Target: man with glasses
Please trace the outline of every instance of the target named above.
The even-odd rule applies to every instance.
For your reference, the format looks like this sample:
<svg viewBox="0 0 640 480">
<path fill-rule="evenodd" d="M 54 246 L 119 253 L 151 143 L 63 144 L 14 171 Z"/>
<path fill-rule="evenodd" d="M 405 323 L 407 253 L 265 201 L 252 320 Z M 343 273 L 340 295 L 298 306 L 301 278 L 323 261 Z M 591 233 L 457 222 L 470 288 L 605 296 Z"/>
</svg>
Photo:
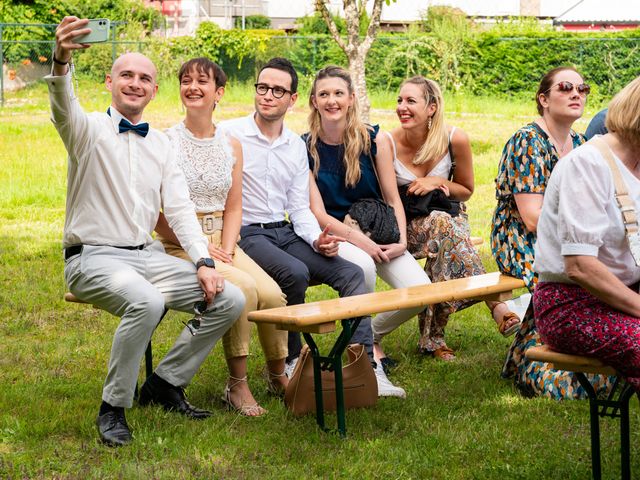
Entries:
<svg viewBox="0 0 640 480">
<path fill-rule="evenodd" d="M 132 406 L 141 358 L 156 326 L 167 308 L 196 313 L 167 354 L 141 388 L 139 403 L 143 405 L 154 403 L 193 419 L 207 418 L 210 412 L 192 406 L 185 397 L 184 390 L 216 342 L 239 316 L 244 306 L 243 292 L 219 276 L 208 251 L 206 238 L 202 235 L 183 175 L 177 165 L 167 136 L 141 122 L 144 109 L 157 93 L 156 68 L 148 58 L 138 53 L 124 54 L 115 61 L 105 81 L 112 103 L 106 112 L 84 113 L 73 91 L 69 64 L 73 50 L 87 48 L 88 44 L 77 43 L 77 37 L 90 33 L 87 19 L 66 16 L 57 28 L 52 73 L 47 77 L 53 122 L 68 152 L 68 183 L 64 235 L 65 279 L 74 296 L 122 318 L 114 336 L 97 424 L 101 441 L 112 446 L 125 445 L 133 440 L 123 410 Z M 166 254 L 161 244 L 151 237 L 161 208 L 193 263 Z"/>
<path fill-rule="evenodd" d="M 221 123 L 218 127 L 239 139 L 243 148 L 243 212 L 240 247 L 274 279 L 286 295 L 289 306 L 304 303 L 306 290 L 311 280 L 327 284 L 337 290 L 341 297 L 366 293 L 363 271 L 359 267 L 337 256 L 339 244 L 344 239 L 331 235 L 329 225 L 323 232 L 309 207 L 309 171 L 306 146 L 301 137 L 283 126 L 285 114 L 296 103 L 298 78 L 292 63 L 283 58 L 273 58 L 260 70 L 255 88 L 255 112 L 246 117 Z M 365 345 L 373 363 L 373 340 L 370 316 L 362 319 L 351 340 Z M 301 349 L 300 333 L 290 332 L 286 372 L 290 377 Z M 391 384 L 382 369 L 376 369 L 379 395 L 405 397 L 404 390 Z"/>
</svg>

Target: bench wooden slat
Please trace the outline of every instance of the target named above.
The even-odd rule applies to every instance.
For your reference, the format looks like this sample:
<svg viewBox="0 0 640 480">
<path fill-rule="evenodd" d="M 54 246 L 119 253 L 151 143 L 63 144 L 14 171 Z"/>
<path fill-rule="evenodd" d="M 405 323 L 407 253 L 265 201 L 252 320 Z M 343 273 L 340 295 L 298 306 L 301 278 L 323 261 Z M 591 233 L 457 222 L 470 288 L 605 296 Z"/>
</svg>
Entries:
<svg viewBox="0 0 640 480">
<path fill-rule="evenodd" d="M 524 281 L 494 272 L 487 274 L 424 285 L 347 297 L 249 312 L 249 320 L 256 322 L 279 324 L 284 329 L 297 329 L 344 319 L 388 311 L 427 305 L 448 301 L 463 299 L 501 298 L 506 291 L 509 297 L 512 290 L 524 287 Z"/>
<path fill-rule="evenodd" d="M 526 358 L 537 361 L 552 363 L 556 369 L 578 372 L 589 373 L 595 373 L 607 375 L 618 375 L 615 369 L 594 358 L 568 354 L 553 351 L 546 345 L 530 347 L 525 354 Z"/>
</svg>

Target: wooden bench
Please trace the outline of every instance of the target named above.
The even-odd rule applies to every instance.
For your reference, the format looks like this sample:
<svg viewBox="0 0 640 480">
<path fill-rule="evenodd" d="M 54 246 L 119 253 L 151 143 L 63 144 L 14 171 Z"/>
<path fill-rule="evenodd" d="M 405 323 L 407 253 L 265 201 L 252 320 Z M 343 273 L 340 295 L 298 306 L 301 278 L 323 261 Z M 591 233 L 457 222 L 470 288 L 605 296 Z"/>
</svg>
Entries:
<svg viewBox="0 0 640 480">
<path fill-rule="evenodd" d="M 546 345 L 530 347 L 525 353 L 526 359 L 550 363 L 553 368 L 574 372 L 589 398 L 590 410 L 591 448 L 593 478 L 599 480 L 601 476 L 600 439 L 599 417 L 620 418 L 621 458 L 621 478 L 627 480 L 631 478 L 630 463 L 629 416 L 629 402 L 634 393 L 633 388 L 623 380 L 615 369 L 594 358 L 566 354 L 553 351 Z M 598 398 L 592 385 L 584 373 L 593 373 L 612 376 L 616 377 L 612 390 L 606 399 Z"/>
<path fill-rule="evenodd" d="M 153 372 L 153 361 L 152 344 L 150 340 L 145 351 L 145 378 L 148 378 Z M 64 299 L 66 302 L 84 304 L 88 303 L 81 300 L 71 293 L 67 291 L 64 295 Z M 159 324 L 167 313 L 167 310 L 165 309 L 163 314 L 158 323 Z M 137 399 L 137 388 L 136 386 L 135 396 Z M 100 308 L 94 305 L 93 308 Z"/>
<path fill-rule="evenodd" d="M 310 348 L 313 357 L 316 405 L 316 419 L 319 426 L 325 430 L 321 380 L 321 370 L 334 371 L 336 386 L 342 385 L 342 364 L 341 356 L 361 318 L 376 313 L 435 304 L 448 301 L 470 299 L 503 301 L 512 298 L 512 291 L 526 286 L 522 280 L 500 274 L 496 272 L 471 277 L 424 285 L 302 304 L 250 312 L 249 320 L 258 323 L 274 324 L 279 329 L 302 332 Z M 342 331 L 327 356 L 321 356 L 311 334 L 316 333 L 322 334 L 335 331 L 337 321 L 341 321 Z M 339 433 L 344 436 L 346 431 L 343 390 L 336 387 L 336 412 Z"/>
</svg>

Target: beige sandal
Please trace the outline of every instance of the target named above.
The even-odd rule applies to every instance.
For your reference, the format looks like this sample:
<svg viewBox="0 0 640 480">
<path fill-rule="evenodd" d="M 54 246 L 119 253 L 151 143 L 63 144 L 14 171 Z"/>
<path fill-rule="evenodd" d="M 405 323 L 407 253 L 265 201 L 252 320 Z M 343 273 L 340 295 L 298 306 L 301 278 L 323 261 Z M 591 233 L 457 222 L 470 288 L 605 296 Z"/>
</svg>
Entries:
<svg viewBox="0 0 640 480">
<path fill-rule="evenodd" d="M 499 332 L 503 337 L 508 337 L 516 332 L 520 327 L 521 323 L 521 319 L 515 312 L 509 311 L 503 315 L 502 319 L 497 321 L 497 325 Z M 505 302 L 497 302 L 490 310 L 493 317 L 493 312 L 497 306 Z M 517 320 L 518 321 L 507 327 L 507 325 L 513 320 Z"/>
<path fill-rule="evenodd" d="M 265 369 L 265 379 L 267 383 L 267 392 L 271 395 L 277 397 L 284 397 L 286 387 L 283 387 L 280 383 L 274 382 L 274 379 L 286 377 L 285 369 L 282 373 L 278 374 L 273 373 L 267 369 Z"/>
<path fill-rule="evenodd" d="M 252 405 L 242 405 L 238 406 L 233 403 L 231 399 L 231 390 L 237 385 L 243 382 L 247 382 L 247 375 L 241 378 L 237 378 L 230 375 L 229 380 L 226 384 L 222 398 L 223 403 L 226 405 L 228 410 L 237 412 L 241 415 L 251 417 L 259 417 L 267 413 L 267 410 L 260 406 L 257 402 Z"/>
</svg>

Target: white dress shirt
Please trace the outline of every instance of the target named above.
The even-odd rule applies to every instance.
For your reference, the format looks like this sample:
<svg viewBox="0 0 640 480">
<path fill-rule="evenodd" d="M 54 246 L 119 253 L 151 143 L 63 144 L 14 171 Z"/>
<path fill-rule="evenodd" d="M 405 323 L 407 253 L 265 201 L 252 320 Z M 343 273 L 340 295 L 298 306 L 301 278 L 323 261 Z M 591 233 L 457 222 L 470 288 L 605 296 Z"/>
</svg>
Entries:
<svg viewBox="0 0 640 480">
<path fill-rule="evenodd" d="M 309 167 L 306 147 L 301 137 L 283 126 L 282 134 L 272 143 L 261 133 L 254 119 L 254 113 L 249 116 L 219 123 L 218 128 L 237 138 L 241 143 L 243 151 L 243 211 L 242 224 L 269 223 L 284 220 L 287 212 L 296 234 L 312 246 L 320 234 L 321 230 L 316 218 L 311 211 L 309 205 Z"/>
<path fill-rule="evenodd" d="M 195 216 L 195 208 L 190 199 L 185 180 L 175 162 L 175 155 L 168 138 L 160 131 L 151 128 L 145 138 L 132 131 L 120 134 L 118 126 L 123 116 L 111 106 L 110 114 L 95 112 L 87 114 L 82 110 L 71 86 L 71 74 L 61 76 L 47 76 L 53 123 L 65 145 L 68 155 L 66 214 L 63 241 L 64 248 L 79 244 L 121 246 L 147 245 L 153 241 L 151 234 L 155 226 L 161 209 L 182 245 L 194 261 L 208 256 L 207 241 Z"/>
<path fill-rule="evenodd" d="M 606 161 L 595 147 L 587 143 L 572 151 L 558 162 L 550 178 L 544 197 L 542 210 L 537 229 L 537 240 L 535 250 L 535 269 L 539 275 L 539 280 L 572 283 L 564 272 L 564 256 L 580 255 L 597 257 L 608 269 L 627 286 L 640 281 L 640 267 L 636 266 L 627 241 L 621 213 L 614 196 L 615 192 L 612 173 Z M 640 213 L 640 182 L 614 154 L 614 158 L 636 209 Z"/>
</svg>

